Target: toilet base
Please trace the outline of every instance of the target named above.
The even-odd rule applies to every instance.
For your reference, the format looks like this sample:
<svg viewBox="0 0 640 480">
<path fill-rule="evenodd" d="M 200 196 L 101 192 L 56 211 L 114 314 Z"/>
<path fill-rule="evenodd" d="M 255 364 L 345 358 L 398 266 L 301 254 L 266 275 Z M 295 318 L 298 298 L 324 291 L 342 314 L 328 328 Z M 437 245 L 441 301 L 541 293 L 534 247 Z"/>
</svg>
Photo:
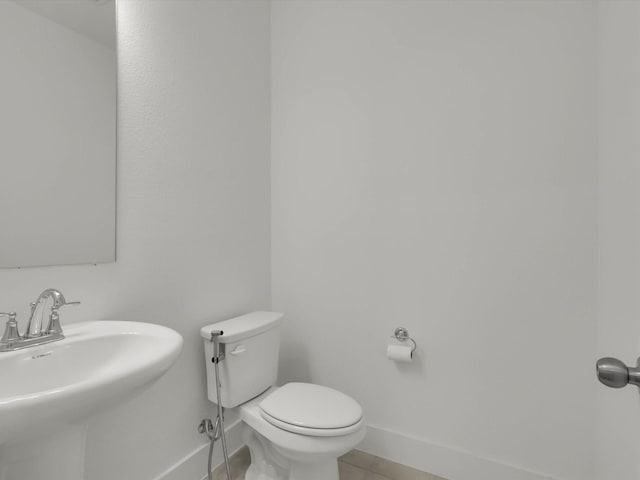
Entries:
<svg viewBox="0 0 640 480">
<path fill-rule="evenodd" d="M 245 480 L 339 480 L 337 458 L 327 457 L 321 457 L 314 461 L 298 461 L 286 458 L 275 446 L 264 437 L 245 424 L 243 428 L 243 440 L 249 449 L 251 457 L 251 463 L 245 475 Z"/>
<path fill-rule="evenodd" d="M 251 462 L 249 467 L 245 475 L 245 480 L 288 480 L 288 462 L 275 451 L 267 440 L 245 424 L 243 424 L 242 431 L 242 437 L 250 452 Z"/>
</svg>

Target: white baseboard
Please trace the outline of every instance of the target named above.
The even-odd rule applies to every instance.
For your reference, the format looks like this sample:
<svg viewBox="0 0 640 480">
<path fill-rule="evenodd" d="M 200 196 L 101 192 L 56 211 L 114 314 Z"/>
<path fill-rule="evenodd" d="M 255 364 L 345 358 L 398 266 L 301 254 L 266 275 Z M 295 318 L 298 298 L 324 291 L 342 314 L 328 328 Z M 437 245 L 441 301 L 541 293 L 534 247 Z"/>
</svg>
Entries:
<svg viewBox="0 0 640 480">
<path fill-rule="evenodd" d="M 371 425 L 367 425 L 367 436 L 357 448 L 371 454 L 452 480 L 558 480 L 550 476 L 530 471 L 498 461 L 477 456 L 471 453 Z M 198 447 L 159 475 L 153 480 L 205 480 L 209 443 L 205 443 Z M 226 438 L 230 455 L 243 446 L 241 435 L 242 422 L 238 420 L 226 428 Z M 221 448 L 217 442 L 212 463 L 212 471 L 223 462 Z"/>
<path fill-rule="evenodd" d="M 154 480 L 201 480 L 207 478 L 207 468 L 209 444 L 208 442 L 198 447 L 155 478 Z M 238 420 L 225 428 L 227 446 L 230 455 L 243 446 L 241 435 L 241 428 L 242 422 Z M 223 462 L 220 441 L 216 441 L 212 462 L 212 471 Z"/>
<path fill-rule="evenodd" d="M 497 461 L 480 457 L 470 453 L 378 427 L 368 425 L 366 439 L 356 448 L 371 454 L 452 480 L 554 480 L 550 476 L 533 472 Z"/>
</svg>

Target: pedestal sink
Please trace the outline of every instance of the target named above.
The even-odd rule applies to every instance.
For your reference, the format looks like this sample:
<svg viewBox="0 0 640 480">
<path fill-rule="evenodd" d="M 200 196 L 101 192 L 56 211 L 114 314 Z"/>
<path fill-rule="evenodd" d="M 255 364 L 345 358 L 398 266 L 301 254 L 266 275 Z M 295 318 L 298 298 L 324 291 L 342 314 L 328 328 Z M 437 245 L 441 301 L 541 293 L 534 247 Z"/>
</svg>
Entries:
<svg viewBox="0 0 640 480">
<path fill-rule="evenodd" d="M 84 480 L 84 445 L 88 418 L 95 412 L 114 405 L 140 391 L 162 375 L 174 362 L 182 349 L 182 336 L 167 327 L 145 323 L 117 321 L 94 321 L 66 325 L 64 333 L 66 338 L 56 342 L 12 352 L 0 352 L 0 480 Z"/>
</svg>

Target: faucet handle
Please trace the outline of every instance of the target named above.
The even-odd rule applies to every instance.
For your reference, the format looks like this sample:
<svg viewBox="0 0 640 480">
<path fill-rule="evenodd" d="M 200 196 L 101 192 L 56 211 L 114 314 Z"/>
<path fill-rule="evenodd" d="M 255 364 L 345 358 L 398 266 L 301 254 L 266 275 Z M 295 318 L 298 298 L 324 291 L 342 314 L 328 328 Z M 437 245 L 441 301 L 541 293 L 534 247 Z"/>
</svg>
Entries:
<svg viewBox="0 0 640 480">
<path fill-rule="evenodd" d="M 16 318 L 16 313 L 12 312 L 6 313 L 0 312 L 0 317 L 6 317 L 10 320 L 7 321 L 4 333 L 0 340 L 0 344 L 11 344 L 17 340 L 21 339 L 18 329 Z"/>
<path fill-rule="evenodd" d="M 79 301 L 68 302 L 64 301 L 66 302 L 59 304 L 61 305 L 54 305 L 52 308 L 52 310 L 58 310 L 66 306 L 76 306 L 81 304 L 81 302 Z"/>
<path fill-rule="evenodd" d="M 52 307 L 49 321 L 49 325 L 47 330 L 47 334 L 57 334 L 62 335 L 63 332 L 60 323 L 59 316 L 58 312 L 60 308 L 67 306 L 76 306 L 81 304 L 80 300 L 73 302 L 66 302 L 56 307 L 56 306 Z"/>
<path fill-rule="evenodd" d="M 68 302 L 64 301 L 66 302 L 59 304 L 61 305 L 56 305 L 52 306 L 51 311 L 53 313 L 57 313 L 62 307 L 69 306 L 76 306 L 81 304 L 81 302 L 80 301 Z"/>
</svg>

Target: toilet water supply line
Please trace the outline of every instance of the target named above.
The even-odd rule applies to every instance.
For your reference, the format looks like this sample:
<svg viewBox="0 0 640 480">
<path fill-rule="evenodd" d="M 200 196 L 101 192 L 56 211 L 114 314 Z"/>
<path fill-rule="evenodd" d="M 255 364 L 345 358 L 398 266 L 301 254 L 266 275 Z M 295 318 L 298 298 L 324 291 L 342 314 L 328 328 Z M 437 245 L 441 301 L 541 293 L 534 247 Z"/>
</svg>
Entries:
<svg viewBox="0 0 640 480">
<path fill-rule="evenodd" d="M 219 337 L 223 335 L 223 331 L 217 330 L 211 332 L 211 341 L 213 344 L 213 356 L 211 360 L 214 364 L 218 413 L 214 427 L 210 419 L 206 419 L 202 420 L 198 428 L 198 432 L 206 434 L 210 441 L 207 472 L 208 480 L 212 480 L 212 457 L 215 441 L 221 437 L 223 454 L 226 470 L 227 480 L 232 480 L 226 442 L 224 424 L 224 411 L 221 402 L 219 366 L 219 362 L 224 358 L 224 354 L 220 353 Z"/>
</svg>

